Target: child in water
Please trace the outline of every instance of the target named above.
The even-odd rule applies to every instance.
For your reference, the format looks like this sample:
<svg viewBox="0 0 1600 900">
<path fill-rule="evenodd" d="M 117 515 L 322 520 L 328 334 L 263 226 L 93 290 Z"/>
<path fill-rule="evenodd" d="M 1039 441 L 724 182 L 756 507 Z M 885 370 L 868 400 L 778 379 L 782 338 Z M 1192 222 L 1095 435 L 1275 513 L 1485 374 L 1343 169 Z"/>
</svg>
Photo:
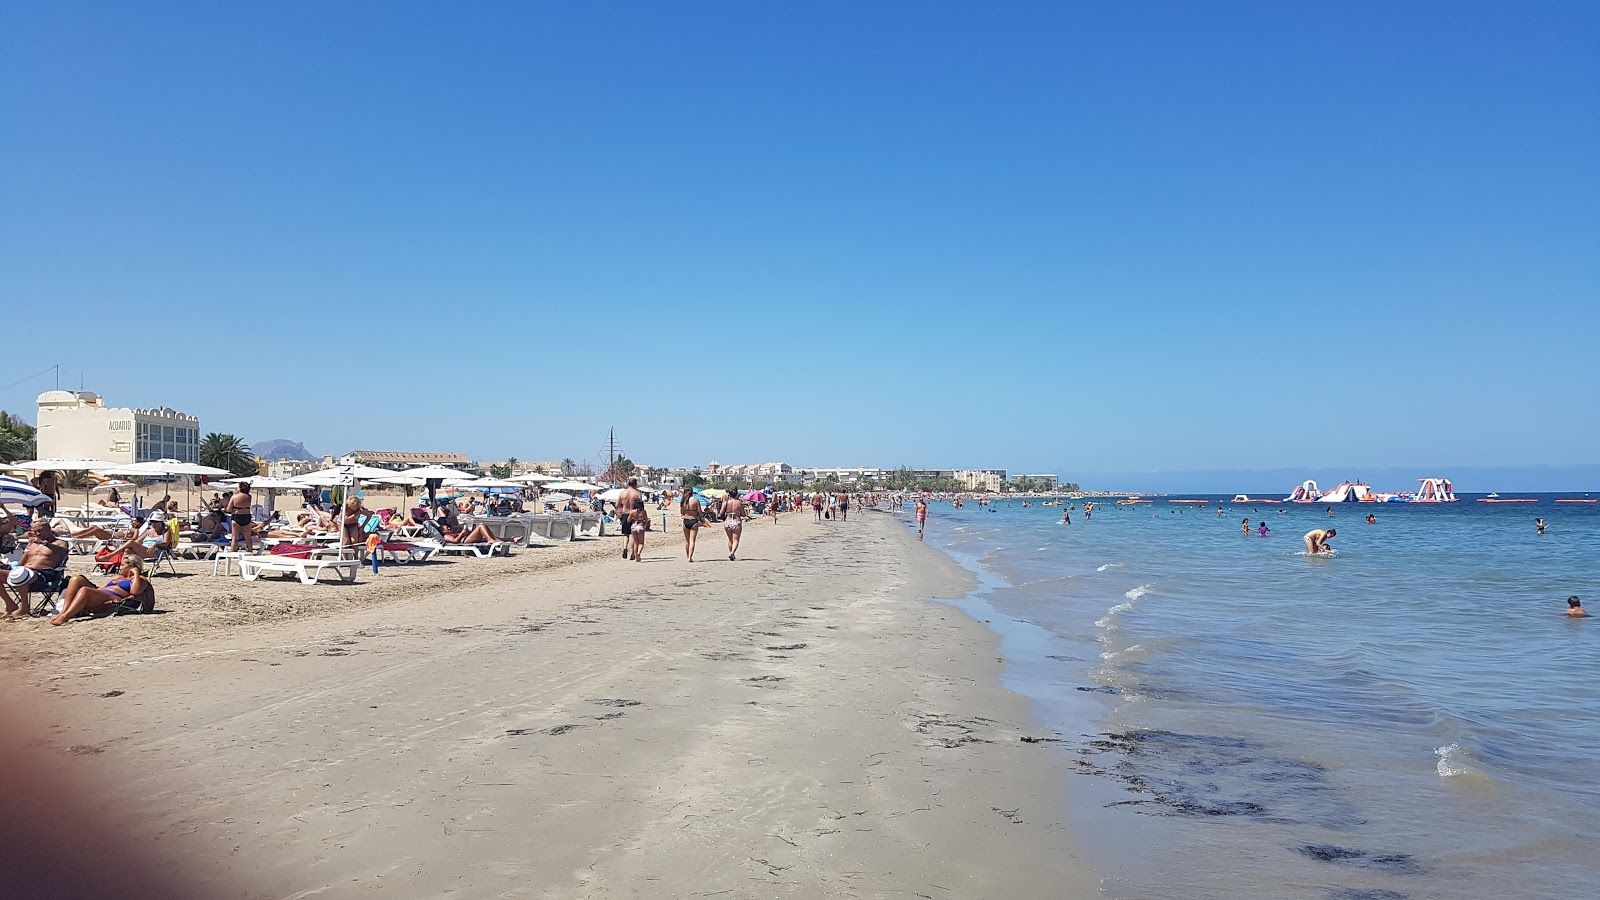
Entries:
<svg viewBox="0 0 1600 900">
<path fill-rule="evenodd" d="M 1264 520 L 1259 525 L 1258 532 L 1259 536 L 1263 538 L 1267 537 L 1269 533 L 1269 529 Z"/>
<path fill-rule="evenodd" d="M 1569 608 L 1565 611 L 1565 615 L 1572 617 L 1587 617 L 1589 614 L 1582 608 L 1580 598 L 1576 595 L 1569 597 L 1568 602 Z"/>
</svg>

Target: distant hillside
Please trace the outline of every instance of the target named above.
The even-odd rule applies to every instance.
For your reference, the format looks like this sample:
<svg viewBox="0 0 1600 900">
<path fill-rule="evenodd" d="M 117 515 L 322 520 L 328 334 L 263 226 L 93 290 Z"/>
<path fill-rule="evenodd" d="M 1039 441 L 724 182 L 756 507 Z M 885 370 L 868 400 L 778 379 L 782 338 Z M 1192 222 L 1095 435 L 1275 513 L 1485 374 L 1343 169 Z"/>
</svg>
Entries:
<svg viewBox="0 0 1600 900">
<path fill-rule="evenodd" d="M 287 459 L 292 460 L 316 460 L 320 458 L 309 453 L 302 443 L 283 439 L 274 439 L 254 443 L 251 448 L 254 454 L 259 458 L 269 460 Z"/>
</svg>

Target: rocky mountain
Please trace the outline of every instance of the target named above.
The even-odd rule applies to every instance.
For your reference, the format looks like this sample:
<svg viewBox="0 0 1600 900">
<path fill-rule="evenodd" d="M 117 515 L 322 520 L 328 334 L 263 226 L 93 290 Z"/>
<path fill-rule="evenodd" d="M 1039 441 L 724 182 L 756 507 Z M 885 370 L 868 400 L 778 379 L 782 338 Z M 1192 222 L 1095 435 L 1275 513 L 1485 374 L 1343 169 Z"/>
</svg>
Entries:
<svg viewBox="0 0 1600 900">
<path fill-rule="evenodd" d="M 282 459 L 297 460 L 315 460 L 320 458 L 309 453 L 302 443 L 283 439 L 274 439 L 254 443 L 251 447 L 253 453 L 259 458 L 273 461 Z"/>
</svg>

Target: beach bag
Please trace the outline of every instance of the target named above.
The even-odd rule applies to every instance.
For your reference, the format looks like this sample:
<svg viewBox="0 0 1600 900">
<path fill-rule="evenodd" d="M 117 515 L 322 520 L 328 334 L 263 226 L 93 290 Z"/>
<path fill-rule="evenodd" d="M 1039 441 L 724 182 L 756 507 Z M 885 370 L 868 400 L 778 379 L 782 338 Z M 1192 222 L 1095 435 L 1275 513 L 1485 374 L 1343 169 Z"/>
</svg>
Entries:
<svg viewBox="0 0 1600 900">
<path fill-rule="evenodd" d="M 832 509 L 826 511 L 824 515 L 825 519 L 832 519 Z"/>
</svg>

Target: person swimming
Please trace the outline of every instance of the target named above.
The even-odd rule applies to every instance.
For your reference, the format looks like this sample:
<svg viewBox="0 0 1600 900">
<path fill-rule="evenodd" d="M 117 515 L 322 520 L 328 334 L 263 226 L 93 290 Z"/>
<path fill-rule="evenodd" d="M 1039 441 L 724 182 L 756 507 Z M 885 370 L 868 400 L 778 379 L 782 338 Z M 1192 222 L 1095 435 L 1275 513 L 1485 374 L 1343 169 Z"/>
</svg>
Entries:
<svg viewBox="0 0 1600 900">
<path fill-rule="evenodd" d="M 1376 524 L 1376 519 L 1375 514 L 1369 513 L 1365 520 L 1366 524 Z"/>
<path fill-rule="evenodd" d="M 1587 617 L 1589 614 L 1582 607 L 1580 598 L 1575 595 L 1568 598 L 1568 608 L 1564 614 L 1570 617 Z"/>
</svg>

